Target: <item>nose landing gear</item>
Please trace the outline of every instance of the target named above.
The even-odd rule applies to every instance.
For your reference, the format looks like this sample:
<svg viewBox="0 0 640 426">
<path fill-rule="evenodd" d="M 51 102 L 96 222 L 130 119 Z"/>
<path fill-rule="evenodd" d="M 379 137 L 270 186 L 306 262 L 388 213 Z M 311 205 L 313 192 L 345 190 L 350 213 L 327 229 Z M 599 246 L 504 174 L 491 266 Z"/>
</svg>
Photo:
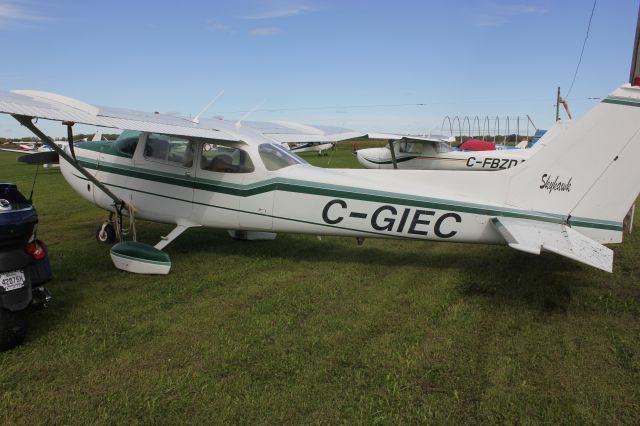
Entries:
<svg viewBox="0 0 640 426">
<path fill-rule="evenodd" d="M 101 243 L 107 244 L 111 244 L 115 242 L 117 237 L 116 231 L 114 223 L 114 215 L 111 211 L 109 214 L 108 220 L 98 227 L 96 234 L 96 240 Z"/>
<path fill-rule="evenodd" d="M 99 226 L 96 233 L 96 240 L 101 243 L 110 244 L 114 243 L 116 240 L 116 234 L 114 225 L 110 222 L 106 222 Z"/>
</svg>

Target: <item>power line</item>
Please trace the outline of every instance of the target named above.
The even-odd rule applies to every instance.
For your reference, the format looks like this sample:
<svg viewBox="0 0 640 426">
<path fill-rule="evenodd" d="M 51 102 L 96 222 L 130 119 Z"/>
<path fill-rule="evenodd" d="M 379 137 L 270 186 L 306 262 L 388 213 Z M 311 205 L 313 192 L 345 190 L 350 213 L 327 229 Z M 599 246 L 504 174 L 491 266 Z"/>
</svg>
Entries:
<svg viewBox="0 0 640 426">
<path fill-rule="evenodd" d="M 277 112 L 300 111 L 323 110 L 328 110 L 332 109 L 337 110 L 362 109 L 379 108 L 422 107 L 445 105 L 457 105 L 480 104 L 487 103 L 485 104 L 534 103 L 542 103 L 549 102 L 549 99 L 541 98 L 524 98 L 520 99 L 479 99 L 467 101 L 440 101 L 416 103 L 380 104 L 344 105 L 310 106 L 292 107 L 283 107 L 264 109 L 255 109 L 254 112 Z M 237 110 L 233 111 L 222 111 L 217 114 L 221 115 L 236 114 L 240 114 L 248 112 L 248 110 Z M 584 98 L 580 98 L 577 100 L 593 100 L 602 99 L 599 97 L 588 97 Z"/>
<path fill-rule="evenodd" d="M 582 47 L 580 55 L 579 60 L 574 73 L 572 82 L 565 98 L 566 99 L 568 98 L 573 89 L 582 60 L 586 45 L 589 35 L 593 17 L 595 9 L 597 4 L 597 0 L 594 1 L 589 20 L 586 33 Z"/>
</svg>

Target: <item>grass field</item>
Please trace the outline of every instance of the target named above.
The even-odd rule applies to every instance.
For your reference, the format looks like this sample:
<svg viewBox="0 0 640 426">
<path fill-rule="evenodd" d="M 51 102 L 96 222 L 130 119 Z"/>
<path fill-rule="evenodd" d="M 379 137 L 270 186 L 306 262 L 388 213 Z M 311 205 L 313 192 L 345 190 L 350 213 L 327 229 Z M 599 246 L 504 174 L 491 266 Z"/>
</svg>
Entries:
<svg viewBox="0 0 640 426">
<path fill-rule="evenodd" d="M 640 233 L 630 235 L 617 247 L 613 276 L 553 255 L 531 256 L 501 247 L 367 239 L 361 248 L 353 239 L 282 235 L 272 242 L 232 241 L 223 230 L 193 229 L 166 248 L 174 264 L 170 276 L 135 276 L 114 269 L 106 246 L 97 244 L 93 233 L 106 214 L 81 199 L 68 187 L 57 170 L 41 170 L 33 198 L 40 217 L 39 235 L 48 245 L 56 278 L 48 286 L 56 299 L 50 309 L 32 314 L 25 345 L 0 355 L 0 424 L 207 424 L 230 423 L 253 424 L 393 424 L 398 423 L 467 424 L 640 424 Z M 0 153 L 0 181 L 15 181 L 28 195 L 35 168 L 15 163 L 16 154 Z M 169 230 L 169 226 L 138 222 L 138 239 L 153 244 Z M 340 149 L 331 158 L 330 167 L 356 166 L 348 149 Z M 309 161 L 326 166 L 330 158 L 305 155 Z"/>
</svg>

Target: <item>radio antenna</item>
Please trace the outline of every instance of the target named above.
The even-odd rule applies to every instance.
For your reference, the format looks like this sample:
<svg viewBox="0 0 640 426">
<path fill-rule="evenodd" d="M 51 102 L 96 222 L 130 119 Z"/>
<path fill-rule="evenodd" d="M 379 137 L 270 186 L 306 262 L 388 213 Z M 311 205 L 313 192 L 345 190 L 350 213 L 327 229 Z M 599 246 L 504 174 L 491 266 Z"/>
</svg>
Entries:
<svg viewBox="0 0 640 426">
<path fill-rule="evenodd" d="M 236 128 L 240 128 L 243 121 L 248 118 L 251 114 L 263 106 L 266 101 L 266 99 L 265 99 L 254 107 L 254 108 L 249 111 L 239 120 L 235 123 Z"/>
<path fill-rule="evenodd" d="M 222 95 L 223 95 L 224 91 L 223 89 L 219 94 L 210 101 L 201 112 L 196 115 L 196 117 L 191 120 L 194 124 L 199 124 L 199 117 L 207 111 L 213 103 L 219 99 Z"/>
</svg>

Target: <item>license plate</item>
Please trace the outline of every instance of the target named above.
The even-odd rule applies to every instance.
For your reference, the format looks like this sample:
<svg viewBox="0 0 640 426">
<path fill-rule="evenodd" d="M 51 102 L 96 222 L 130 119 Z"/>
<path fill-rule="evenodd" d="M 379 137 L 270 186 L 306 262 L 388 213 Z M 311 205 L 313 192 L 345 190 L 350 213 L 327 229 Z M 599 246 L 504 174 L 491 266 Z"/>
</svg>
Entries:
<svg viewBox="0 0 640 426">
<path fill-rule="evenodd" d="M 0 287 L 3 287 L 5 291 L 9 291 L 17 289 L 24 287 L 25 283 L 25 274 L 21 269 L 16 271 L 8 272 L 4 272 L 0 273 Z"/>
</svg>

